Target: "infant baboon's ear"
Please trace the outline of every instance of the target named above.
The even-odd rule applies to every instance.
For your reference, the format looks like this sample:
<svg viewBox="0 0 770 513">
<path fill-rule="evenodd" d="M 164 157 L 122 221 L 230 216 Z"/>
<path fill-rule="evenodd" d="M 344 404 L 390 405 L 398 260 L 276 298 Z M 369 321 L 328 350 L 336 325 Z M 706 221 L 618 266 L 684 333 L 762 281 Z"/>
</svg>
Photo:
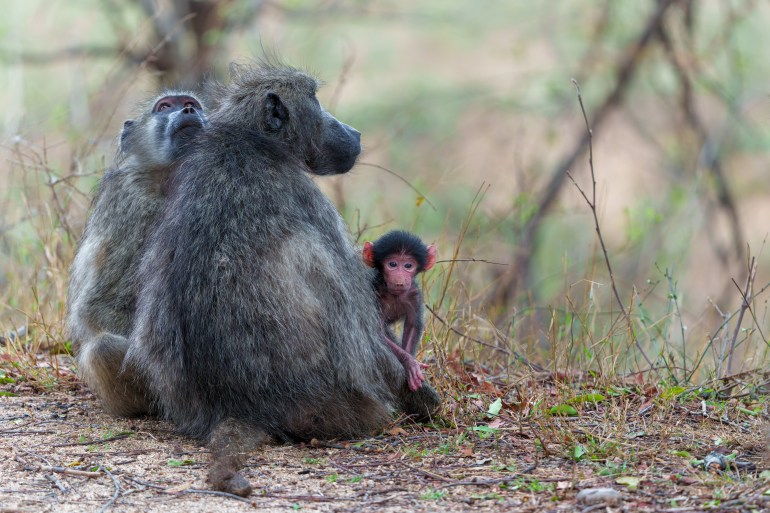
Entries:
<svg viewBox="0 0 770 513">
<path fill-rule="evenodd" d="M 427 247 L 427 257 L 425 265 L 422 270 L 425 271 L 429 270 L 433 267 L 436 262 L 438 254 L 437 249 L 435 245 L 432 244 Z"/>
</svg>

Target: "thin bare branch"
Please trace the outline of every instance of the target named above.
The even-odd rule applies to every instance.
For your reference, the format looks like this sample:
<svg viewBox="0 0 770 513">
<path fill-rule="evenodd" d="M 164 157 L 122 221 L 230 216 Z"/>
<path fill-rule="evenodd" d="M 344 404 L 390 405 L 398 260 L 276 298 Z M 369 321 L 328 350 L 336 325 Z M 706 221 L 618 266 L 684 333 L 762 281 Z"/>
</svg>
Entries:
<svg viewBox="0 0 770 513">
<path fill-rule="evenodd" d="M 613 271 L 606 246 L 601 231 L 596 205 L 596 183 L 595 172 L 593 163 L 592 132 L 585 109 L 579 85 L 574 78 L 572 81 L 576 89 L 579 103 L 586 127 L 589 165 L 592 183 L 592 196 L 590 200 L 587 195 L 567 170 L 566 174 L 577 188 L 589 206 L 593 216 L 596 233 L 601 246 L 605 262 L 609 275 L 613 292 L 620 309 L 623 315 L 627 320 L 630 335 L 632 336 L 635 346 L 651 369 L 655 367 L 636 337 L 631 318 L 625 307 L 618 291 Z"/>
<path fill-rule="evenodd" d="M 462 331 L 458 330 L 452 326 L 443 318 L 434 311 L 429 305 L 425 304 L 425 306 L 432 315 L 451 331 L 459 336 L 467 339 L 486 347 L 493 349 L 509 356 L 513 355 L 516 359 L 536 371 L 540 372 L 544 371 L 544 368 L 538 364 L 532 362 L 527 358 L 515 350 L 510 350 L 481 340 L 470 336 Z"/>
<path fill-rule="evenodd" d="M 523 229 L 515 255 L 513 268 L 497 288 L 494 294 L 493 303 L 507 304 L 513 299 L 519 286 L 519 281 L 528 275 L 532 256 L 534 252 L 535 237 L 541 222 L 557 198 L 567 172 L 573 168 L 578 159 L 585 151 L 588 145 L 588 136 L 586 133 L 577 143 L 564 159 L 559 163 L 545 188 L 535 213 Z M 647 20 L 639 36 L 627 46 L 616 66 L 618 71 L 615 85 L 603 101 L 593 117 L 593 126 L 596 130 L 602 125 L 611 111 L 620 104 L 626 91 L 630 85 L 637 69 L 642 62 L 644 53 L 662 24 L 667 10 L 679 0 L 662 0 L 657 3 L 654 11 Z"/>
<path fill-rule="evenodd" d="M 408 181 L 397 173 L 381 165 L 372 163 L 362 162 L 358 162 L 357 165 L 372 167 L 379 169 L 388 173 L 397 178 L 403 182 L 416 193 L 422 199 L 435 211 L 437 210 L 434 204 L 428 199 L 426 195 L 421 192 Z"/>
<path fill-rule="evenodd" d="M 732 280 L 742 297 L 742 302 L 729 350 L 726 371 L 727 375 L 732 373 L 732 364 L 737 338 L 741 328 L 742 320 L 747 309 L 749 309 L 753 294 L 753 284 L 756 274 L 756 258 L 752 256 L 749 265 L 749 270 L 744 288 L 742 290 L 733 278 Z"/>
</svg>

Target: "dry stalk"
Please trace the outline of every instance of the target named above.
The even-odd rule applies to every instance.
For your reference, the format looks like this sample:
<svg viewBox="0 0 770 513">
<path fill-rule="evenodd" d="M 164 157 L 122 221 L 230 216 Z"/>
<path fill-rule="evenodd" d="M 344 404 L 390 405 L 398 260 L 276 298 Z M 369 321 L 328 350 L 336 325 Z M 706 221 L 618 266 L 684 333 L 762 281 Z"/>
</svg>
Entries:
<svg viewBox="0 0 770 513">
<path fill-rule="evenodd" d="M 749 265 L 749 271 L 744 288 L 742 290 L 733 278 L 732 281 L 738 289 L 742 297 L 742 302 L 730 346 L 727 363 L 726 373 L 731 375 L 732 369 L 732 364 L 737 337 L 740 331 L 743 318 L 746 310 L 750 309 L 750 304 L 753 298 L 753 285 L 756 274 L 756 258 L 752 256 Z"/>
<path fill-rule="evenodd" d="M 569 172 L 565 173 L 583 197 L 591 210 L 593 216 L 595 229 L 599 241 L 601 246 L 606 266 L 609 273 L 612 289 L 620 309 L 623 315 L 627 320 L 629 332 L 633 339 L 635 346 L 651 369 L 653 369 L 654 365 L 640 344 L 634 332 L 631 318 L 627 311 L 619 294 L 617 287 L 608 253 L 600 227 L 596 205 L 596 183 L 595 172 L 593 162 L 592 133 L 585 109 L 579 85 L 574 78 L 572 81 L 576 89 L 579 103 L 585 123 L 587 134 L 589 158 L 588 158 L 592 184 L 592 196 L 590 200 L 583 189 L 577 183 Z"/>
<path fill-rule="evenodd" d="M 386 172 L 397 178 L 403 182 L 418 195 L 419 198 L 424 201 L 435 211 L 437 210 L 434 204 L 420 191 L 415 187 L 407 180 L 397 173 L 389 169 L 384 166 L 378 164 L 363 162 L 358 162 L 357 165 L 362 166 L 366 166 L 375 168 Z"/>
</svg>

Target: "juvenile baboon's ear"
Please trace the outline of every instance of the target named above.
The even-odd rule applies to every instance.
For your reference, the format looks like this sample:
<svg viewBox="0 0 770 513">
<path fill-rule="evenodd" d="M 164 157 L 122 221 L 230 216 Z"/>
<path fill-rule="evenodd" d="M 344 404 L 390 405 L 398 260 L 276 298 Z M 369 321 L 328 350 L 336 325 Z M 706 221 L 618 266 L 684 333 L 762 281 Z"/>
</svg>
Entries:
<svg viewBox="0 0 770 513">
<path fill-rule="evenodd" d="M 374 255 L 374 247 L 372 242 L 366 241 L 364 244 L 362 251 L 362 257 L 363 261 L 367 266 L 372 268 L 376 267 Z"/>
<path fill-rule="evenodd" d="M 120 134 L 119 143 L 119 151 L 123 152 L 127 151 L 128 146 L 127 139 L 133 130 L 134 120 L 129 119 L 125 121 L 122 129 Z"/>
<path fill-rule="evenodd" d="M 277 131 L 288 121 L 289 115 L 288 109 L 285 106 L 278 95 L 270 91 L 266 96 L 264 105 L 265 123 L 270 130 Z"/>
<path fill-rule="evenodd" d="M 427 258 L 426 263 L 422 271 L 427 271 L 433 267 L 436 261 L 437 257 L 437 249 L 435 245 L 432 244 L 427 247 Z"/>
</svg>

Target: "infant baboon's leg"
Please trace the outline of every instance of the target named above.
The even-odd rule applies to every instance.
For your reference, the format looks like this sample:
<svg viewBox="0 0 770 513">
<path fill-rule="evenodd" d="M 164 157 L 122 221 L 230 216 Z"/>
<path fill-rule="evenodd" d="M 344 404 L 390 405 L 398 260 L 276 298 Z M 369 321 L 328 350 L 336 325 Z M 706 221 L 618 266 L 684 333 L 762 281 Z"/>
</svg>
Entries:
<svg viewBox="0 0 770 513">
<path fill-rule="evenodd" d="M 239 472 L 245 464 L 250 454 L 259 446 L 268 442 L 270 438 L 264 430 L 245 424 L 234 419 L 225 419 L 216 426 L 211 435 L 209 445 L 212 454 L 210 467 L 207 479 L 208 484 L 215 490 L 231 493 L 246 498 L 253 491 L 250 483 Z"/>
</svg>

